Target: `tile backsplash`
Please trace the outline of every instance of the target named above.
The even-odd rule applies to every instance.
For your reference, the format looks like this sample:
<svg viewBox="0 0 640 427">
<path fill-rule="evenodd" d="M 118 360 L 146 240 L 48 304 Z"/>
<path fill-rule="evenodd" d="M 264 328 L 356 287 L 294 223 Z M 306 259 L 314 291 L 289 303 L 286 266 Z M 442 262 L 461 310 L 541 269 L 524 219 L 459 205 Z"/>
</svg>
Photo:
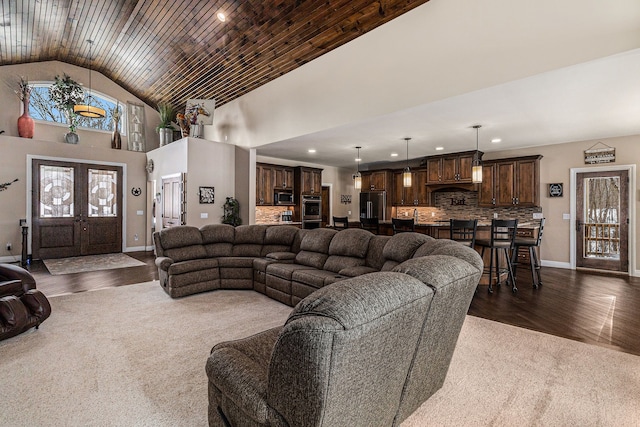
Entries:
<svg viewBox="0 0 640 427">
<path fill-rule="evenodd" d="M 256 223 L 263 224 L 275 223 L 279 223 L 281 218 L 282 213 L 287 210 L 293 210 L 295 206 L 260 206 L 255 208 L 255 213 L 256 217 L 255 219 Z"/>
<path fill-rule="evenodd" d="M 454 191 L 450 192 L 435 192 L 435 207 L 398 207 L 396 216 L 400 218 L 409 217 L 414 216 L 414 209 L 417 210 L 419 223 L 427 223 L 436 221 L 447 220 L 451 218 L 460 219 L 477 219 L 483 221 L 490 221 L 493 217 L 494 213 L 498 213 L 498 218 L 503 219 L 517 219 L 520 221 L 531 221 L 534 213 L 543 212 L 541 207 L 530 208 L 520 207 L 506 207 L 486 208 L 478 206 L 478 192 L 464 191 Z"/>
</svg>

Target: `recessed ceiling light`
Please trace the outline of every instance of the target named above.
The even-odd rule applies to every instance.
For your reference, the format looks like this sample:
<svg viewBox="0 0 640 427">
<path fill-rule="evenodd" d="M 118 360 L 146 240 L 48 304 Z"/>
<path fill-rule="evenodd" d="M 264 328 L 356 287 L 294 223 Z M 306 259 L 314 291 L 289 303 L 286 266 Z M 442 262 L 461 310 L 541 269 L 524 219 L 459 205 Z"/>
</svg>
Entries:
<svg viewBox="0 0 640 427">
<path fill-rule="evenodd" d="M 398 155 L 398 153 L 391 153 L 391 157 L 397 157 Z"/>
<path fill-rule="evenodd" d="M 437 151 L 441 151 L 444 150 L 444 147 L 438 146 L 440 147 L 435 147 L 436 152 Z"/>
<path fill-rule="evenodd" d="M 311 153 L 316 153 L 316 149 L 309 149 L 308 152 Z"/>
<path fill-rule="evenodd" d="M 226 21 L 226 15 L 222 12 L 218 12 L 217 15 L 216 15 L 219 21 L 224 22 Z"/>
<path fill-rule="evenodd" d="M 491 141 L 491 143 L 500 143 L 502 141 L 501 138 L 493 138 Z"/>
</svg>

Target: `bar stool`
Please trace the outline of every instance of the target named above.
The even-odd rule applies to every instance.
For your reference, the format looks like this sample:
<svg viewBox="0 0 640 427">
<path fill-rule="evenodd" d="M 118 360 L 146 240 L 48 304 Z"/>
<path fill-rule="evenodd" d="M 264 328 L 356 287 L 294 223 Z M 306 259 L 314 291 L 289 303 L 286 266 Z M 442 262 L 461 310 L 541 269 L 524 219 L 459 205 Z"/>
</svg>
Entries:
<svg viewBox="0 0 640 427">
<path fill-rule="evenodd" d="M 392 218 L 392 222 L 393 232 L 394 235 L 403 232 L 415 232 L 415 223 L 413 218 L 409 219 Z"/>
<path fill-rule="evenodd" d="M 450 240 L 454 240 L 471 247 L 472 249 L 475 245 L 475 241 L 477 228 L 477 219 L 469 220 L 464 220 L 450 219 Z"/>
<path fill-rule="evenodd" d="M 492 281 L 493 277 L 494 257 L 495 259 L 495 272 L 497 276 L 497 285 L 500 286 L 500 274 L 505 271 L 508 273 L 506 282 L 511 284 L 513 293 L 517 292 L 517 289 L 511 261 L 513 252 L 518 220 L 503 220 L 493 219 L 491 225 L 490 239 L 476 239 L 475 245 L 482 247 L 481 257 L 483 256 L 486 248 L 490 249 L 489 283 L 488 292 L 493 294 Z M 499 253 L 503 251 L 506 261 L 506 269 L 501 269 Z"/>
<path fill-rule="evenodd" d="M 545 222 L 545 218 L 541 218 L 540 223 L 539 230 L 535 238 L 519 237 L 515 238 L 512 264 L 517 272 L 518 261 L 517 260 L 519 247 L 524 247 L 528 248 L 530 265 L 532 277 L 533 288 L 537 289 L 542 284 L 540 272 L 541 267 L 536 248 L 540 247 Z"/>
<path fill-rule="evenodd" d="M 360 220 L 361 228 L 365 229 L 375 234 L 379 234 L 379 219 L 377 218 L 361 218 Z"/>
<path fill-rule="evenodd" d="M 339 217 L 333 216 L 333 227 L 338 230 L 343 229 L 347 229 L 348 227 L 348 217 Z"/>
</svg>

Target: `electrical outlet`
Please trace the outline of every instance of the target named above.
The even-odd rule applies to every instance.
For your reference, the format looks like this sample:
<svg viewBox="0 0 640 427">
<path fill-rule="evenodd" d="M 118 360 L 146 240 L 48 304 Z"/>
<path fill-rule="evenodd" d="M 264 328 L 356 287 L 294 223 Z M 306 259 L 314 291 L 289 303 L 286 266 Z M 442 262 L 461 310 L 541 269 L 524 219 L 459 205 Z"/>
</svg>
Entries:
<svg viewBox="0 0 640 427">
<path fill-rule="evenodd" d="M 496 212 L 493 213 L 493 218 L 496 219 L 498 219 L 498 213 Z"/>
<path fill-rule="evenodd" d="M 11 243 L 7 243 L 6 246 L 7 251 L 11 251 L 12 249 L 12 245 Z"/>
<path fill-rule="evenodd" d="M 543 213 L 533 213 L 533 219 L 542 219 L 543 217 Z"/>
<path fill-rule="evenodd" d="M 134 236 L 134 240 L 137 241 L 139 240 L 139 238 L 138 234 L 135 234 Z"/>
</svg>

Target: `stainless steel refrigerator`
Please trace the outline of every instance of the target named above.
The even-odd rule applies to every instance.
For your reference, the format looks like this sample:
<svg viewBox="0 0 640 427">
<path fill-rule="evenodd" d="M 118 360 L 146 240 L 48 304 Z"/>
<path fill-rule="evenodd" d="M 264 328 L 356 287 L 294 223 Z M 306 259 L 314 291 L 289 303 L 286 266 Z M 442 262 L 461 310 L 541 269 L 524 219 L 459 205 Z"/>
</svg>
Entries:
<svg viewBox="0 0 640 427">
<path fill-rule="evenodd" d="M 381 221 L 385 221 L 386 199 L 386 191 L 375 191 L 371 192 L 360 192 L 360 209 L 359 214 L 360 218 L 377 218 Z"/>
</svg>

